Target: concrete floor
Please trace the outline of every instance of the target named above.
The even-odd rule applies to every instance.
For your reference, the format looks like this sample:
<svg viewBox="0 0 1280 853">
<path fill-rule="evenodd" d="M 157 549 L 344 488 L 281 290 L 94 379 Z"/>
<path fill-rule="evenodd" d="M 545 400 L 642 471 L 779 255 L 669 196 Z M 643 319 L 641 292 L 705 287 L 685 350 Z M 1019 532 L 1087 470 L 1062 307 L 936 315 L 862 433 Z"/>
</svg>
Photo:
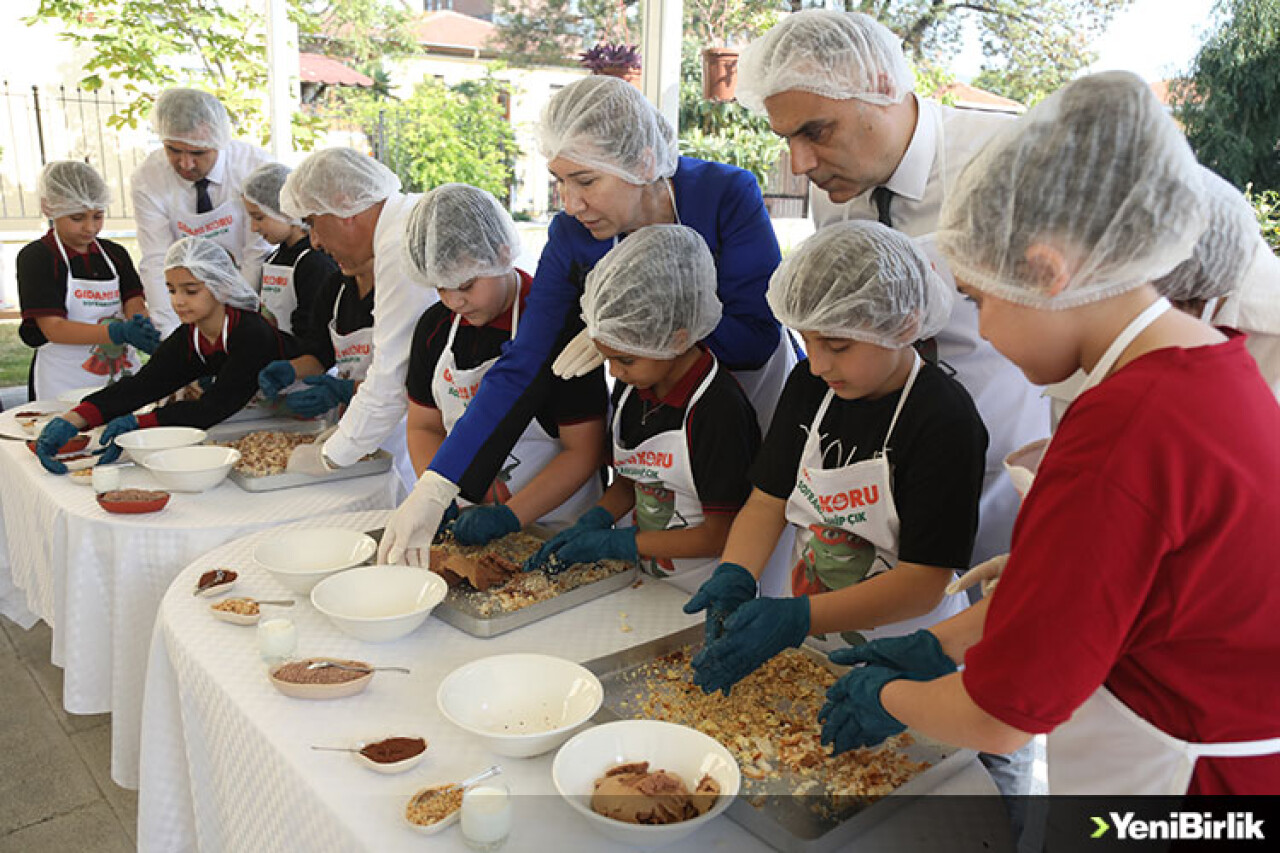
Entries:
<svg viewBox="0 0 1280 853">
<path fill-rule="evenodd" d="M 62 709 L 62 670 L 50 662 L 51 631 L 43 621 L 27 631 L 4 617 L 0 621 L 0 853 L 42 853 L 130 851 L 136 847 L 137 793 L 115 786 L 110 777 L 110 715 L 73 716 Z"/>
</svg>

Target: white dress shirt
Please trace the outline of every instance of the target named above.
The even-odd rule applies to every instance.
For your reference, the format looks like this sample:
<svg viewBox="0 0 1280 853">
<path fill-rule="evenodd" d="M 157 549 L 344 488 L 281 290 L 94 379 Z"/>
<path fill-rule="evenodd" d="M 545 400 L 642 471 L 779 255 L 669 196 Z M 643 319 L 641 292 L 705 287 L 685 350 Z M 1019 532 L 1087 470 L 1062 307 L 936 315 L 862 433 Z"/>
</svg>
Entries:
<svg viewBox="0 0 1280 853">
<path fill-rule="evenodd" d="M 949 325 L 936 337 L 939 359 L 952 367 L 978 408 L 989 434 L 979 531 L 973 554 L 974 564 L 1008 551 L 1012 527 L 1020 501 L 1003 469 L 1003 458 L 1018 447 L 1049 434 L 1048 405 L 1019 369 L 979 336 L 977 308 L 967 299 L 957 299 Z M 934 237 L 944 198 L 969 160 L 1013 120 L 1011 116 L 952 108 L 916 98 L 919 109 L 916 129 L 900 164 L 886 185 L 894 194 L 889 211 L 894 228 L 913 238 L 945 280 L 954 283 Z M 877 210 L 869 191 L 842 204 L 832 203 L 827 193 L 810 184 L 811 213 L 818 228 L 844 220 L 877 220 Z"/>
<path fill-rule="evenodd" d="M 197 199 L 195 184 L 178 176 L 168 162 L 165 152 L 163 148 L 152 152 L 133 173 L 131 191 L 140 257 L 139 270 L 152 320 L 165 337 L 179 325 L 172 310 L 164 279 L 163 261 L 168 248 L 182 236 L 174 225 L 174 213 L 195 214 Z M 243 213 L 241 194 L 244 180 L 257 166 L 273 160 L 266 150 L 233 139 L 228 148 L 221 151 L 214 166 L 206 177 L 210 180 L 208 192 L 214 208 L 233 201 Z M 249 229 L 247 213 L 236 223 L 233 244 L 242 247 L 235 254 L 240 270 L 255 291 L 260 289 L 262 261 L 273 247 Z"/>
<path fill-rule="evenodd" d="M 1257 240 L 1258 244 L 1254 258 L 1239 288 L 1226 299 L 1213 318 L 1214 325 L 1233 328 L 1247 333 L 1246 348 L 1252 354 L 1269 386 L 1280 400 L 1280 261 L 1259 234 Z"/>
<path fill-rule="evenodd" d="M 374 236 L 374 296 L 373 359 L 365 378 L 339 422 L 337 429 L 324 445 L 323 455 L 340 467 L 348 466 L 377 449 L 396 429 L 402 429 L 407 410 L 406 376 L 414 330 L 421 315 L 438 300 L 437 290 L 413 283 L 404 270 L 405 259 L 402 248 L 406 219 L 420 195 L 395 193 L 387 199 L 378 219 Z"/>
</svg>

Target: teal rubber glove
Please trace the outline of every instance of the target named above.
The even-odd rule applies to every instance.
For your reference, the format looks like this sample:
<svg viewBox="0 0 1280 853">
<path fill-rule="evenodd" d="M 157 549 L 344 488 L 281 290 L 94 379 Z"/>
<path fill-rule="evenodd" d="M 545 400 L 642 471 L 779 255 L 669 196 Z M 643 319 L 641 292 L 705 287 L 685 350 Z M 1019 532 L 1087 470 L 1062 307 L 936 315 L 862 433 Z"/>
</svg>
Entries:
<svg viewBox="0 0 1280 853">
<path fill-rule="evenodd" d="M 683 607 L 683 612 L 691 615 L 706 609 L 707 613 L 704 629 L 706 646 L 723 636 L 725 622 L 740 606 L 756 597 L 757 581 L 747 569 L 735 563 L 721 563 L 712 575 Z"/>
<path fill-rule="evenodd" d="M 433 541 L 433 543 L 438 542 L 440 538 L 451 531 L 459 516 L 460 512 L 456 501 L 451 501 L 443 513 Z"/>
<path fill-rule="evenodd" d="M 583 530 L 602 530 L 612 528 L 614 521 L 613 516 L 604 507 L 596 506 L 581 515 L 573 525 L 559 532 L 545 543 L 530 557 L 526 560 L 522 568 L 524 572 L 542 570 L 553 576 L 568 567 L 555 557 L 556 552 L 567 542 Z"/>
<path fill-rule="evenodd" d="M 727 696 L 733 685 L 754 671 L 779 652 L 787 648 L 798 647 L 808 635 L 810 626 L 810 603 L 808 597 L 792 598 L 760 598 L 742 604 L 725 623 L 725 635 L 707 646 L 693 658 L 694 682 L 708 694 L 718 690 Z"/>
<path fill-rule="evenodd" d="M 79 433 L 79 429 L 66 419 L 59 417 L 53 419 L 46 424 L 36 441 L 36 455 L 42 466 L 48 471 L 56 475 L 65 475 L 68 470 L 64 463 L 56 459 L 57 452 L 71 439 Z"/>
<path fill-rule="evenodd" d="M 925 628 L 908 635 L 881 639 L 852 647 L 835 650 L 829 654 L 829 659 L 836 664 L 847 666 L 862 664 L 886 667 L 916 680 L 932 680 L 957 671 L 956 664 L 944 653 L 937 637 Z"/>
<path fill-rule="evenodd" d="M 554 555 L 562 565 L 569 566 L 582 563 L 592 563 L 604 560 L 620 560 L 634 562 L 638 560 L 635 526 L 615 529 L 597 530 L 583 529 L 561 546 Z"/>
<path fill-rule="evenodd" d="M 296 381 L 296 370 L 290 361 L 281 359 L 271 362 L 258 373 L 258 386 L 267 398 L 275 398 L 286 388 Z"/>
<path fill-rule="evenodd" d="M 310 387 L 286 396 L 286 405 L 293 414 L 306 418 L 317 417 L 339 405 L 349 402 L 354 392 L 354 381 L 345 379 L 340 379 L 324 374 L 309 376 L 302 381 Z"/>
<path fill-rule="evenodd" d="M 904 677 L 902 672 L 881 666 L 869 665 L 856 668 L 843 676 L 827 692 L 827 701 L 819 713 L 819 721 L 823 724 L 821 742 L 833 746 L 833 754 L 839 754 L 854 748 L 874 746 L 905 730 L 906 726 L 888 713 L 881 702 L 880 695 L 885 684 Z"/>
<path fill-rule="evenodd" d="M 114 441 L 119 435 L 139 429 L 139 424 L 137 419 L 134 415 L 130 414 L 117 417 L 109 422 L 104 429 L 99 440 L 106 449 L 102 454 L 99 464 L 108 464 L 117 461 L 123 450 Z"/>
<path fill-rule="evenodd" d="M 110 339 L 113 344 L 120 345 L 129 344 L 145 354 L 152 354 L 157 349 L 161 340 L 160 333 L 149 319 L 140 314 L 135 314 L 130 320 L 115 320 L 107 326 Z"/>
<path fill-rule="evenodd" d="M 462 545 L 484 545 L 507 534 L 519 531 L 523 527 L 514 512 L 505 504 L 475 506 L 457 516 L 453 529 L 454 538 Z"/>
</svg>

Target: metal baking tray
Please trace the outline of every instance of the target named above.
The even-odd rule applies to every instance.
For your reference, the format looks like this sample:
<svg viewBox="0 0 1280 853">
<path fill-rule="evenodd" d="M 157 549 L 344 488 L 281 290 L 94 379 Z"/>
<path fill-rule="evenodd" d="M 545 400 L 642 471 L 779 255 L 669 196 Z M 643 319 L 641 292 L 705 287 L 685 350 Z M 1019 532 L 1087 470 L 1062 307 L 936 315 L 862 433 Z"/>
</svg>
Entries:
<svg viewBox="0 0 1280 853">
<path fill-rule="evenodd" d="M 750 797 L 740 793 L 726 812 L 727 816 L 775 849 L 791 853 L 822 853 L 849 848 L 862 835 L 901 808 L 913 802 L 916 795 L 926 794 L 966 767 L 976 757 L 973 751 L 953 748 L 911 732 L 915 742 L 902 751 L 914 761 L 928 761 L 933 765 L 884 797 L 869 804 L 851 806 L 835 817 L 825 817 L 812 809 L 803 796 L 792 795 L 788 780 L 762 783 Z M 594 719 L 597 723 L 636 717 L 633 711 L 621 708 L 621 702 L 641 696 L 638 683 L 627 678 L 658 658 L 683 648 L 701 646 L 705 627 L 696 624 L 682 631 L 582 664 L 600 679 L 605 691 L 604 703 Z M 831 672 L 843 672 L 843 668 L 832 665 L 823 654 L 807 646 L 800 647 Z"/>
<path fill-rule="evenodd" d="M 319 476 L 284 473 L 259 477 L 248 476 L 233 468 L 229 474 L 229 479 L 245 490 L 251 492 L 265 492 L 336 481 L 384 473 L 391 468 L 393 457 L 387 452 L 380 449 L 353 464 Z M 263 431 L 314 434 L 321 432 L 327 427 L 324 421 L 294 421 L 274 419 L 266 421 L 243 422 L 230 424 L 223 422 L 207 431 L 209 441 L 221 443 L 235 440 L 253 432 Z"/>
<path fill-rule="evenodd" d="M 547 618 L 631 585 L 635 580 L 638 570 L 637 566 L 624 571 L 578 587 L 549 600 L 536 603 L 514 611 L 485 616 L 479 613 L 463 592 L 451 589 L 444 600 L 433 611 L 434 616 L 468 634 L 480 638 L 494 637 Z M 544 538 L 550 538 L 554 531 L 537 524 L 524 527 L 525 532 Z M 383 528 L 366 532 L 380 542 Z"/>
</svg>

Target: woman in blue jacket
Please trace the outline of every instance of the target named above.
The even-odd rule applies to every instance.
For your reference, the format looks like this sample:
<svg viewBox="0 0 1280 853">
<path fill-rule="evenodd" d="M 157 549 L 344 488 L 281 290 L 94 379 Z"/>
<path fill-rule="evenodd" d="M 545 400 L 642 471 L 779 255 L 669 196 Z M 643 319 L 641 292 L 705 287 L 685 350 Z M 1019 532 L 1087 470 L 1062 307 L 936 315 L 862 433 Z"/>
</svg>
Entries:
<svg viewBox="0 0 1280 853">
<path fill-rule="evenodd" d="M 538 407 L 549 381 L 545 366 L 563 353 L 556 366 L 563 375 L 601 363 L 583 329 L 578 306 L 586 274 L 616 242 L 642 226 L 676 222 L 696 230 L 706 242 L 717 265 L 717 295 L 724 307 L 723 319 L 704 343 L 741 382 L 762 423 L 767 424 L 795 355 L 764 299 L 768 281 L 781 256 L 757 182 L 751 174 L 735 167 L 679 156 L 673 128 L 633 86 L 613 77 L 592 76 L 565 87 L 548 103 L 539 128 L 540 144 L 563 200 L 564 210 L 552 221 L 527 306 L 527 316 L 511 345 L 486 376 L 478 394 L 433 459 L 414 490 L 389 521 L 378 556 L 385 561 L 425 565 L 427 549 L 446 508 L 459 493 L 470 500 L 480 498 Z"/>
</svg>

